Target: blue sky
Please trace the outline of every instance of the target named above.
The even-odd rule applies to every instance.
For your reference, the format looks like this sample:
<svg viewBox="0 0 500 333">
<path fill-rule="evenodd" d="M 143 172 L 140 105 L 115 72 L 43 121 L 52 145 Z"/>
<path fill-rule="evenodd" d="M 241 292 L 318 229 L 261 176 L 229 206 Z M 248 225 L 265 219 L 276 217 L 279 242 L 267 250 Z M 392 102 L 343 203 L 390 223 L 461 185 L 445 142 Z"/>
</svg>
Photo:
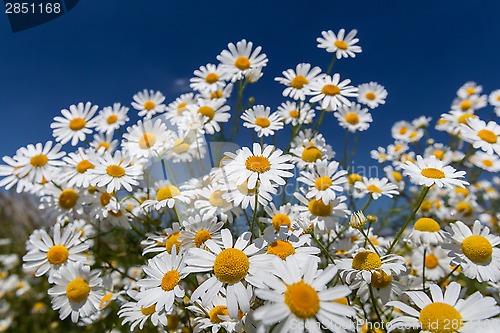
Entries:
<svg viewBox="0 0 500 333">
<path fill-rule="evenodd" d="M 389 92 L 387 104 L 373 112 L 374 124 L 362 137 L 360 151 L 366 153 L 377 146 L 390 143 L 390 125 L 398 119 L 410 120 L 421 114 L 437 117 L 448 109 L 457 88 L 466 81 L 474 80 L 484 85 L 486 93 L 500 87 L 499 1 L 484 1 L 479 5 L 471 1 L 436 1 L 425 4 L 421 1 L 307 1 L 227 1 L 207 2 L 183 0 L 163 1 L 83 0 L 69 13 L 46 24 L 18 33 L 12 34 L 6 15 L 0 13 L 0 109 L 2 116 L 0 135 L 0 155 L 12 155 L 19 146 L 51 139 L 50 123 L 61 109 L 81 101 L 90 101 L 102 107 L 117 102 L 129 104 L 134 93 L 145 88 L 158 89 L 171 101 L 184 91 L 184 83 L 200 65 L 216 61 L 215 57 L 227 44 L 244 38 L 262 46 L 270 61 L 262 79 L 252 90 L 258 102 L 275 108 L 284 100 L 281 96 L 282 87 L 272 79 L 299 62 L 309 62 L 326 69 L 332 55 L 316 48 L 316 40 L 322 30 L 357 29 L 363 51 L 357 58 L 338 61 L 333 70 L 357 84 L 374 80 L 383 84 Z M 328 132 L 327 138 L 343 140 L 344 135 L 331 115 L 322 128 Z"/>
</svg>

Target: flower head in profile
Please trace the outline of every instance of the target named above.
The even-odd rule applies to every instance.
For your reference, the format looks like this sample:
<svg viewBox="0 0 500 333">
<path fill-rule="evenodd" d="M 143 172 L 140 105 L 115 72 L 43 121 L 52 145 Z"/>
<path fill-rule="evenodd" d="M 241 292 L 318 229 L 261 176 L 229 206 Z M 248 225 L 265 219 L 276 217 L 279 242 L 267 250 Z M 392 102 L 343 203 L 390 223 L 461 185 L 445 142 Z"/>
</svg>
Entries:
<svg viewBox="0 0 500 333">
<path fill-rule="evenodd" d="M 492 156 L 494 152 L 498 155 L 500 155 L 500 125 L 493 121 L 489 121 L 488 123 L 477 118 L 472 118 L 467 120 L 467 125 L 462 124 L 461 127 L 460 133 L 464 140 L 471 143 L 475 149 L 480 148 L 488 154 Z"/>
<path fill-rule="evenodd" d="M 459 178 L 464 178 L 466 171 L 457 171 L 452 166 L 446 165 L 442 161 L 437 159 L 434 155 L 428 157 L 424 159 L 422 156 L 418 155 L 415 163 L 408 161 L 400 166 L 410 178 L 411 181 L 416 184 L 421 185 L 431 186 L 435 184 L 440 188 L 445 186 L 451 189 L 457 186 L 460 187 L 465 187 L 465 185 L 469 185 L 469 183 Z"/>
</svg>

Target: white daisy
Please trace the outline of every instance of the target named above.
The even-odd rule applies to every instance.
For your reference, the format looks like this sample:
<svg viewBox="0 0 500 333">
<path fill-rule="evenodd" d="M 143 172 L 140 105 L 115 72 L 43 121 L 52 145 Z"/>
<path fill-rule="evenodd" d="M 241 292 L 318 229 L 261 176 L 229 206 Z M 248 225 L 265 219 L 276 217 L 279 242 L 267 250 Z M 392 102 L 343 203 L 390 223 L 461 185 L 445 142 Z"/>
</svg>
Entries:
<svg viewBox="0 0 500 333">
<path fill-rule="evenodd" d="M 343 184 L 347 182 L 347 178 L 345 176 L 348 172 L 344 170 L 339 170 L 339 163 L 335 161 L 330 162 L 324 161 L 318 161 L 312 171 L 302 170 L 301 175 L 297 180 L 309 186 L 309 189 L 306 194 L 307 199 L 315 198 L 317 200 L 322 200 L 323 203 L 327 204 L 336 198 L 335 192 L 343 192 Z"/>
<path fill-rule="evenodd" d="M 238 185 L 234 182 L 228 181 L 225 179 L 222 184 L 222 189 L 224 193 L 222 198 L 231 203 L 235 206 L 242 207 L 240 208 L 245 209 L 249 206 L 253 209 L 255 209 L 255 195 L 257 194 L 257 199 L 260 204 L 265 207 L 269 204 L 267 203 L 272 201 L 272 194 L 276 194 L 277 190 L 273 186 L 273 190 L 271 191 L 261 188 L 260 187 L 257 193 L 256 188 L 250 189 L 248 187 L 248 181 Z"/>
<path fill-rule="evenodd" d="M 497 89 L 490 93 L 488 100 L 491 105 L 495 107 L 500 107 L 500 89 Z"/>
<path fill-rule="evenodd" d="M 462 98 L 466 98 L 473 95 L 479 95 L 483 91 L 483 87 L 472 81 L 469 81 L 459 88 L 456 95 Z"/>
<path fill-rule="evenodd" d="M 443 278 L 452 271 L 452 267 L 450 265 L 450 259 L 448 256 L 449 251 L 445 250 L 438 246 L 439 247 L 430 247 L 426 249 L 426 254 L 424 259 L 424 248 L 418 248 L 413 251 L 411 259 L 411 265 L 412 269 L 416 271 L 419 276 L 423 276 L 424 267 L 425 265 L 425 279 L 433 281 L 438 281 Z"/>
<path fill-rule="evenodd" d="M 299 169 L 308 168 L 313 168 L 316 162 L 320 160 L 327 160 L 333 158 L 335 154 L 330 145 L 329 146 L 321 133 L 313 134 L 312 129 L 307 129 L 307 130 L 299 132 L 297 136 L 291 144 L 290 152 L 292 156 L 292 162 L 296 163 Z"/>
<path fill-rule="evenodd" d="M 385 104 L 385 100 L 388 94 L 386 89 L 381 85 L 375 82 L 368 82 L 370 83 L 365 83 L 358 86 L 358 102 L 367 105 L 369 108 L 374 109 L 380 105 Z"/>
<path fill-rule="evenodd" d="M 165 207 L 172 208 L 178 203 L 188 203 L 190 202 L 187 191 L 180 189 L 167 180 L 168 181 L 161 181 L 156 184 L 157 191 L 155 199 L 148 199 L 144 201 L 141 205 L 145 210 L 151 210 L 154 206 L 154 209 L 159 210 Z"/>
<path fill-rule="evenodd" d="M 80 187 L 89 187 L 90 181 L 92 176 L 88 170 L 96 168 L 94 164 L 95 163 L 94 158 L 89 156 L 85 150 L 80 148 L 76 152 L 67 154 L 69 155 L 63 158 L 63 160 L 66 164 L 60 177 L 60 181 L 66 182 L 69 187 L 73 186 Z"/>
<path fill-rule="evenodd" d="M 229 112 L 230 106 L 226 105 L 226 99 L 220 98 L 222 99 L 211 99 L 213 100 L 198 99 L 197 103 L 186 106 L 193 116 L 197 116 L 202 117 L 202 127 L 204 131 L 209 134 L 213 134 L 221 130 L 219 123 L 226 123 L 231 116 Z M 182 128 L 187 131 L 190 129 Z"/>
<path fill-rule="evenodd" d="M 292 126 L 296 126 L 299 124 L 310 124 L 315 116 L 315 112 L 308 103 L 299 102 L 299 103 L 287 101 L 283 103 L 277 108 L 277 112 L 279 113 L 285 124 L 291 124 Z"/>
<path fill-rule="evenodd" d="M 58 143 L 64 144 L 70 141 L 72 146 L 76 145 L 80 142 L 86 140 L 86 135 L 92 133 L 92 128 L 96 126 L 95 119 L 92 118 L 98 109 L 98 105 L 92 105 L 89 101 L 85 105 L 81 102 L 77 105 L 70 105 L 69 110 L 65 109 L 61 110 L 63 117 L 58 116 L 54 118 L 54 122 L 49 126 L 54 129 L 53 131 L 53 135 Z"/>
<path fill-rule="evenodd" d="M 310 93 L 308 93 L 314 97 L 309 98 L 311 103 L 320 102 L 321 108 L 335 111 L 343 105 L 351 106 L 351 102 L 346 97 L 358 97 L 358 88 L 350 85 L 351 79 L 346 79 L 340 82 L 340 74 L 337 73 L 332 76 L 326 75 L 317 78 L 310 86 Z"/>
<path fill-rule="evenodd" d="M 299 214 L 293 206 L 289 202 L 277 208 L 272 201 L 269 206 L 263 207 L 269 217 L 263 217 L 259 220 L 264 223 L 269 224 L 269 227 L 265 229 L 265 233 L 267 229 L 273 230 L 276 232 L 280 231 L 281 226 L 286 226 L 287 228 L 292 230 L 296 223 L 299 218 Z"/>
<path fill-rule="evenodd" d="M 475 165 L 475 166 L 490 172 L 499 172 L 500 170 L 500 158 L 496 155 L 490 155 L 486 153 L 478 151 L 476 151 L 469 159 L 470 162 Z"/>
<path fill-rule="evenodd" d="M 264 53 L 260 53 L 262 49 L 260 46 L 256 47 L 252 52 L 253 42 L 248 42 L 244 39 L 236 43 L 236 47 L 232 42 L 227 45 L 229 50 L 223 50 L 220 55 L 217 56 L 217 60 L 221 61 L 222 68 L 226 71 L 232 82 L 240 80 L 251 70 L 259 68 L 265 67 L 268 61 L 267 57 Z"/>
<path fill-rule="evenodd" d="M 326 31 L 322 31 L 322 37 L 317 38 L 318 48 L 324 48 L 328 52 L 335 53 L 337 59 L 352 57 L 353 59 L 356 55 L 356 53 L 361 53 L 361 47 L 357 45 L 359 39 L 355 37 L 357 33 L 357 30 L 353 29 L 345 36 L 345 29 L 340 29 L 337 35 L 331 30 Z"/>
<path fill-rule="evenodd" d="M 369 178 L 363 177 L 363 180 L 355 183 L 354 186 L 357 189 L 371 195 L 371 196 L 375 201 L 383 195 L 387 196 L 391 199 L 393 195 L 399 195 L 398 186 L 394 184 L 389 182 L 387 178 L 383 177 L 382 179 L 374 178 Z"/>
<path fill-rule="evenodd" d="M 183 248 L 197 247 L 198 248 L 202 247 L 207 240 L 211 239 L 218 244 L 222 246 L 222 239 L 220 231 L 224 225 L 224 222 L 217 222 L 217 217 L 208 214 L 202 215 L 197 214 L 196 216 L 191 216 L 186 220 L 182 222 L 184 229 L 179 239 L 182 243 Z"/>
<path fill-rule="evenodd" d="M 96 125 L 96 131 L 103 133 L 110 134 L 112 133 L 126 123 L 129 119 L 127 115 L 129 108 L 121 105 L 120 103 L 114 103 L 112 107 L 110 106 L 104 107 L 96 117 L 95 119 Z"/>
<path fill-rule="evenodd" d="M 283 128 L 283 125 L 281 117 L 279 113 L 275 111 L 272 115 L 269 107 L 265 107 L 262 105 L 256 105 L 249 109 L 245 110 L 245 111 L 241 116 L 242 121 L 244 119 L 243 126 L 249 128 L 253 128 L 257 133 L 258 137 L 273 135 L 276 133 L 274 132 Z"/>
<path fill-rule="evenodd" d="M 309 91 L 310 83 L 316 79 L 321 72 L 321 68 L 317 67 L 311 68 L 311 65 L 307 63 L 301 63 L 297 65 L 295 70 L 291 69 L 282 72 L 284 77 L 276 77 L 275 80 L 284 85 L 287 86 L 282 93 L 284 97 L 289 97 L 294 99 L 303 101 L 305 100 L 305 96 L 309 94 L 310 90 Z"/>
<path fill-rule="evenodd" d="M 156 303 L 148 307 L 143 307 L 139 305 L 137 301 L 132 301 L 123 304 L 117 314 L 120 318 L 124 318 L 122 322 L 122 326 L 130 322 L 130 330 L 133 331 L 137 326 L 141 331 L 144 327 L 144 325 L 149 318 L 154 327 L 159 325 L 166 326 L 167 324 L 167 317 L 164 312 L 156 312 L 155 309 Z M 131 290 L 127 293 L 132 293 L 136 295 L 138 293 Z"/>
<path fill-rule="evenodd" d="M 113 153 L 117 147 L 118 145 L 118 140 L 113 140 L 113 133 L 109 133 L 111 134 L 95 134 L 91 143 L 90 141 L 90 147 L 94 149 L 97 154 L 101 155 L 105 152 Z"/>
<path fill-rule="evenodd" d="M 340 126 L 349 130 L 350 132 L 363 131 L 369 128 L 369 124 L 373 121 L 372 117 L 367 108 L 362 108 L 361 104 L 354 103 L 349 106 L 343 104 L 334 114 L 337 119 L 338 119 Z"/>
<path fill-rule="evenodd" d="M 171 131 L 169 139 L 166 144 L 167 146 L 165 154 L 166 158 L 170 160 L 174 163 L 185 162 L 190 162 L 194 159 L 199 160 L 203 159 L 207 150 L 207 144 L 203 136 L 199 133 L 195 131 L 190 131 L 186 133 L 179 129 L 178 133 Z"/>
<path fill-rule="evenodd" d="M 283 225 L 277 233 L 272 229 L 267 229 L 263 237 L 267 243 L 266 253 L 272 255 L 276 256 L 284 260 L 291 256 L 295 257 L 299 261 L 301 265 L 305 265 L 309 261 L 320 261 L 320 258 L 316 255 L 320 253 L 320 249 L 310 245 L 311 241 L 311 234 L 304 234 L 300 231 L 293 232 L 289 230 L 287 226 Z"/>
<path fill-rule="evenodd" d="M 219 184 L 213 184 L 205 187 L 198 191 L 199 198 L 194 203 L 195 208 L 202 214 L 207 214 L 213 216 L 219 216 L 222 221 L 232 223 L 233 221 L 233 214 L 239 215 L 243 213 L 241 209 L 233 204 L 225 194 L 223 187 Z"/>
<path fill-rule="evenodd" d="M 451 108 L 452 110 L 457 111 L 463 112 L 472 113 L 486 106 L 487 104 L 487 95 L 471 95 L 463 98 L 459 97 L 453 100 Z"/>
<path fill-rule="evenodd" d="M 226 74 L 224 68 L 220 65 L 207 64 L 206 66 L 202 66 L 198 69 L 194 71 L 195 77 L 190 79 L 190 87 L 196 91 L 212 93 L 221 90 L 225 87 L 226 83 L 224 82 Z"/>
<path fill-rule="evenodd" d="M 500 125 L 493 121 L 489 121 L 488 123 L 477 118 L 467 119 L 467 125 L 461 125 L 460 133 L 464 141 L 470 142 L 473 146 L 476 149 L 480 148 L 481 149 L 492 156 L 494 151 L 497 155 L 500 155 L 500 142 L 499 138 L 500 134 Z"/>
<path fill-rule="evenodd" d="M 67 153 L 59 150 L 63 147 L 59 144 L 53 145 L 51 140 L 44 144 L 38 143 L 35 145 L 30 144 L 25 147 L 19 148 L 13 159 L 15 162 L 16 174 L 18 178 L 22 178 L 26 176 L 29 181 L 39 183 L 43 181 L 50 181 L 58 172 L 60 166 L 64 166 L 64 162 L 59 160 Z"/>
<path fill-rule="evenodd" d="M 416 221 L 411 232 L 408 236 L 407 240 L 410 246 L 421 247 L 419 246 L 428 247 L 431 245 L 436 246 L 441 244 L 444 239 L 444 233 L 441 229 L 439 224 L 436 220 L 427 217 L 423 217 Z"/>
<path fill-rule="evenodd" d="M 156 119 L 153 124 L 152 120 L 147 119 L 143 121 L 139 120 L 137 124 L 127 128 L 127 133 L 123 134 L 122 147 L 133 157 L 138 158 L 142 157 L 151 158 L 161 156 L 164 151 L 166 142 L 170 136 L 170 131 L 167 130 L 166 126 L 161 119 Z"/>
<path fill-rule="evenodd" d="M 193 93 L 187 93 L 183 94 L 179 97 L 173 102 L 168 105 L 166 109 L 167 111 L 165 117 L 167 119 L 174 125 L 178 123 L 183 118 L 183 114 L 188 110 L 187 106 L 190 105 L 195 104 L 196 98 Z"/>
<path fill-rule="evenodd" d="M 164 95 L 158 91 L 144 89 L 142 92 L 139 92 L 133 96 L 134 102 L 132 102 L 132 106 L 139 111 L 138 116 L 143 117 L 149 119 L 156 114 L 164 112 L 167 109 L 164 103 L 165 99 Z"/>
</svg>

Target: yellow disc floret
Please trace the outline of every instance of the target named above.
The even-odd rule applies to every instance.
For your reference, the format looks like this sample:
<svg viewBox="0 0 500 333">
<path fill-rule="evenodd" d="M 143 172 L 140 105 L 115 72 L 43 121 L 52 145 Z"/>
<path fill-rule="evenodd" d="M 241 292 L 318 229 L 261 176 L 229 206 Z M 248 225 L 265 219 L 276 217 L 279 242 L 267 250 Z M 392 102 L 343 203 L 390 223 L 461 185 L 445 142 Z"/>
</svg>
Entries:
<svg viewBox="0 0 500 333">
<path fill-rule="evenodd" d="M 341 91 L 339 87 L 335 85 L 330 84 L 326 84 L 322 89 L 322 93 L 325 95 L 332 96 L 339 94 Z"/>
<path fill-rule="evenodd" d="M 219 80 L 219 76 L 215 73 L 210 73 L 206 76 L 205 80 L 207 83 L 212 84 L 218 81 Z"/>
<path fill-rule="evenodd" d="M 359 116 L 355 113 L 347 113 L 345 116 L 345 121 L 352 125 L 355 125 L 359 123 Z"/>
<path fill-rule="evenodd" d="M 371 274 L 371 285 L 376 288 L 379 289 L 387 287 L 392 281 L 392 275 L 390 275 L 386 274 L 383 270 L 378 270 L 380 271 L 376 271 Z"/>
<path fill-rule="evenodd" d="M 150 111 L 154 109 L 156 105 L 152 100 L 147 100 L 143 105 L 144 109 L 148 111 Z"/>
<path fill-rule="evenodd" d="M 419 321 L 422 327 L 422 331 L 427 331 L 433 333 L 454 333 L 458 331 L 462 325 L 462 317 L 459 311 L 449 304 L 439 302 L 435 302 L 424 307 L 420 312 Z"/>
<path fill-rule="evenodd" d="M 168 185 L 161 188 L 157 191 L 156 200 L 159 201 L 167 200 L 177 196 L 181 194 L 180 190 L 176 187 L 172 185 Z"/>
<path fill-rule="evenodd" d="M 329 216 L 332 212 L 332 208 L 331 204 L 326 204 L 320 199 L 321 200 L 317 200 L 314 198 L 309 201 L 308 208 L 312 215 L 323 217 Z"/>
<path fill-rule="evenodd" d="M 316 315 L 319 310 L 320 306 L 320 300 L 317 291 L 312 287 L 308 284 L 303 281 L 302 281 L 288 285 L 286 290 L 284 294 L 285 302 L 288 306 L 293 314 L 302 319 L 307 319 L 312 317 Z"/>
<path fill-rule="evenodd" d="M 270 126 L 270 124 L 271 124 L 269 119 L 264 117 L 257 117 L 255 121 L 255 125 L 260 126 L 262 128 L 266 128 Z"/>
<path fill-rule="evenodd" d="M 115 178 L 119 178 L 124 176 L 125 174 L 125 169 L 122 167 L 118 165 L 109 165 L 106 169 L 106 173 L 110 176 Z"/>
<path fill-rule="evenodd" d="M 364 251 L 357 253 L 352 262 L 352 268 L 358 270 L 368 270 L 368 271 L 376 269 L 381 267 L 382 266 L 382 262 L 380 257 L 376 253 L 369 251 Z"/>
<path fill-rule="evenodd" d="M 434 219 L 430 218 L 424 218 L 421 218 L 416 221 L 414 226 L 414 230 L 430 232 L 437 232 L 441 230 L 440 226 Z"/>
<path fill-rule="evenodd" d="M 306 162 L 311 163 L 315 162 L 319 159 L 321 159 L 323 155 L 321 151 L 316 147 L 314 145 L 310 144 L 309 146 L 305 147 L 301 155 L 302 160 Z"/>
<path fill-rule="evenodd" d="M 480 139 L 489 143 L 492 144 L 496 143 L 498 141 L 498 137 L 495 133 L 491 131 L 486 129 L 481 129 L 483 130 L 478 131 L 477 135 L 478 135 Z"/>
<path fill-rule="evenodd" d="M 330 177 L 324 176 L 320 176 L 322 177 L 318 177 L 315 181 L 315 185 L 316 189 L 321 190 L 319 191 L 324 191 L 329 188 L 332 184 L 332 181 Z"/>
<path fill-rule="evenodd" d="M 236 60 L 235 59 L 234 66 L 241 70 L 245 70 L 249 68 L 250 68 L 251 64 L 248 58 L 244 56 L 239 56 Z"/>
<path fill-rule="evenodd" d="M 208 230 L 202 229 L 203 230 L 199 230 L 195 235 L 194 240 L 196 247 L 200 248 L 202 244 L 204 244 L 207 240 L 212 239 L 211 233 Z"/>
<path fill-rule="evenodd" d="M 31 165 L 36 168 L 45 166 L 46 165 L 48 161 L 48 157 L 44 154 L 41 154 L 31 157 L 30 162 Z"/>
<path fill-rule="evenodd" d="M 275 230 L 278 231 L 280 230 L 281 225 L 286 225 L 289 229 L 291 225 L 291 221 L 290 219 L 286 214 L 278 213 L 272 217 L 272 224 Z"/>
<path fill-rule="evenodd" d="M 57 244 L 51 247 L 47 253 L 47 258 L 50 264 L 55 265 L 60 265 L 66 262 L 69 256 L 69 252 L 66 246 Z"/>
<path fill-rule="evenodd" d="M 306 77 L 305 77 L 301 75 L 298 75 L 292 79 L 291 82 L 291 86 L 296 89 L 302 89 L 304 85 L 309 83 L 309 82 Z"/>
<path fill-rule="evenodd" d="M 86 120 L 82 118 L 75 118 L 70 121 L 69 126 L 71 130 L 76 131 L 80 130 L 84 128 L 86 124 Z"/>
<path fill-rule="evenodd" d="M 161 288 L 165 291 L 172 291 L 178 284 L 180 280 L 180 275 L 178 271 L 174 269 L 169 271 L 165 273 L 161 281 Z"/>
<path fill-rule="evenodd" d="M 433 254 L 427 254 L 425 258 L 425 267 L 431 269 L 435 268 L 438 266 L 439 262 L 439 260 L 437 256 Z"/>
<path fill-rule="evenodd" d="M 269 171 L 271 168 L 271 164 L 268 158 L 267 158 L 263 156 L 251 156 L 250 158 L 249 156 L 245 162 L 245 165 L 248 170 L 259 173 L 263 173 Z"/>
<path fill-rule="evenodd" d="M 96 166 L 89 161 L 87 160 L 83 160 L 79 162 L 76 167 L 76 171 L 79 173 L 85 173 L 87 170 L 96 168 L 94 167 Z"/>
<path fill-rule="evenodd" d="M 90 293 L 90 287 L 88 282 L 81 278 L 77 278 L 69 282 L 66 288 L 66 295 L 68 299 L 72 302 L 79 303 L 85 301 L 88 297 Z"/>
<path fill-rule="evenodd" d="M 144 150 L 147 149 L 148 149 L 154 146 L 156 142 L 156 136 L 152 133 L 145 133 L 139 138 L 138 143 L 139 147 Z"/>
<path fill-rule="evenodd" d="M 277 256 L 284 260 L 290 255 L 296 254 L 295 253 L 295 249 L 291 243 L 287 241 L 279 240 L 275 240 L 275 241 L 269 244 L 267 250 L 267 254 L 272 254 Z"/>
<path fill-rule="evenodd" d="M 59 206 L 67 210 L 73 208 L 76 204 L 78 200 L 79 196 L 77 192 L 75 190 L 71 189 L 66 189 L 61 192 L 58 199 Z"/>
<path fill-rule="evenodd" d="M 442 171 L 438 169 L 434 168 L 425 168 L 421 170 L 421 175 L 427 178 L 440 179 L 445 178 L 445 173 Z"/>
<path fill-rule="evenodd" d="M 335 46 L 339 49 L 345 50 L 348 48 L 348 44 L 345 41 L 341 40 L 336 40 L 334 43 Z"/>
<path fill-rule="evenodd" d="M 211 120 L 213 119 L 215 115 L 215 111 L 212 107 L 208 106 L 201 106 L 198 110 L 197 112 L 205 117 L 209 118 L 209 120 Z"/>
<path fill-rule="evenodd" d="M 489 261 L 492 256 L 493 248 L 489 240 L 483 236 L 477 235 L 472 235 L 462 240 L 461 248 L 465 256 L 475 263 L 484 263 Z"/>
<path fill-rule="evenodd" d="M 231 284 L 240 281 L 247 275 L 249 268 L 249 260 L 246 254 L 242 251 L 238 249 L 233 248 L 229 248 L 222 251 L 218 254 L 214 262 L 214 273 L 217 278 L 221 281 L 225 283 Z"/>
<path fill-rule="evenodd" d="M 169 253 L 171 253 L 173 247 L 175 246 L 176 248 L 176 253 L 179 253 L 182 242 L 178 240 L 181 235 L 180 232 L 175 232 L 168 237 L 165 243 L 166 251 Z"/>
</svg>

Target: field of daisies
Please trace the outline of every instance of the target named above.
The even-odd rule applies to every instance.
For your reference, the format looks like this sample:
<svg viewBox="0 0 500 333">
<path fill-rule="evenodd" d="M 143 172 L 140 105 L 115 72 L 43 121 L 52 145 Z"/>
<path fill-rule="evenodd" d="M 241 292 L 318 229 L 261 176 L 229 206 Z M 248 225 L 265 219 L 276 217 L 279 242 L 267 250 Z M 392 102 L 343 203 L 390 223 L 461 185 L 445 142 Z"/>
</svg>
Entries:
<svg viewBox="0 0 500 333">
<path fill-rule="evenodd" d="M 317 39 L 318 52 L 328 52 L 332 62 L 318 65 L 303 62 L 283 71 L 274 84 L 283 86 L 282 103 L 277 108 L 261 105 L 247 91 L 264 75 L 268 59 L 261 48 L 246 40 L 231 44 L 216 57 L 217 62 L 197 68 L 190 81 L 192 91 L 168 102 L 160 91 L 144 90 L 134 95 L 131 105 L 117 103 L 102 108 L 89 102 L 78 102 L 60 111 L 51 123 L 53 141 L 20 147 L 14 156 L 5 156 L 0 167 L 0 186 L 38 198 L 34 215 L 40 227 L 28 231 L 27 239 L 5 232 L 20 222 L 5 221 L 0 245 L 0 331 L 25 332 L 314 332 L 498 332 L 500 321 L 500 213 L 500 124 L 500 89 L 484 94 L 482 86 L 470 81 L 459 88 L 449 111 L 434 118 L 423 116 L 411 121 L 390 120 L 376 109 L 389 97 L 385 87 L 375 82 L 356 84 L 335 72 L 335 64 L 362 53 L 356 30 L 323 31 Z M 371 147 L 363 132 L 376 122 L 392 121 L 391 142 L 387 147 Z M 370 158 L 355 155 L 359 146 L 370 148 L 375 170 L 353 167 Z M 346 139 L 328 143 L 333 131 Z M 22 206 L 14 216 L 22 221 Z"/>
</svg>

